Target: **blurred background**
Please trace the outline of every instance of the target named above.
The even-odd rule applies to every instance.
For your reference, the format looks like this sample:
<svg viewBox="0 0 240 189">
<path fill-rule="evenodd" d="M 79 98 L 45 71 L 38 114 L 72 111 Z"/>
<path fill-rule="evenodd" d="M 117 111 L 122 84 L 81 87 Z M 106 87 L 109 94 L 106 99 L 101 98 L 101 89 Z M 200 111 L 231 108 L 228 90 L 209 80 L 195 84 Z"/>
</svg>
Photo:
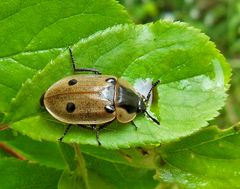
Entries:
<svg viewBox="0 0 240 189">
<path fill-rule="evenodd" d="M 229 96 L 227 100 L 226 105 L 221 111 L 219 116 L 214 120 L 212 120 L 210 124 L 217 124 L 219 127 L 224 128 L 230 127 L 240 121 L 240 0 L 118 0 L 128 11 L 128 12 L 134 21 L 139 24 L 143 24 L 156 21 L 160 19 L 166 19 L 176 21 L 181 21 L 186 22 L 200 29 L 210 37 L 212 41 L 216 43 L 217 48 L 219 48 L 231 65 L 233 70 L 230 90 L 228 92 Z"/>
</svg>

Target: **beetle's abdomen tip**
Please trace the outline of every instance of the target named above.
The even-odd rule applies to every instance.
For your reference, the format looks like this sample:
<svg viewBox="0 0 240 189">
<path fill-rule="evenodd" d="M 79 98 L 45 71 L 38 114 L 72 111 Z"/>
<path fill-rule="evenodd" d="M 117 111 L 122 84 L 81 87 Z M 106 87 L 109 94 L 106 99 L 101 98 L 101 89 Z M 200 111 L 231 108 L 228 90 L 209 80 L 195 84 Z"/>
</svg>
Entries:
<svg viewBox="0 0 240 189">
<path fill-rule="evenodd" d="M 44 97 L 45 93 L 44 92 L 40 99 L 40 105 L 43 107 L 45 107 L 44 102 Z"/>
</svg>

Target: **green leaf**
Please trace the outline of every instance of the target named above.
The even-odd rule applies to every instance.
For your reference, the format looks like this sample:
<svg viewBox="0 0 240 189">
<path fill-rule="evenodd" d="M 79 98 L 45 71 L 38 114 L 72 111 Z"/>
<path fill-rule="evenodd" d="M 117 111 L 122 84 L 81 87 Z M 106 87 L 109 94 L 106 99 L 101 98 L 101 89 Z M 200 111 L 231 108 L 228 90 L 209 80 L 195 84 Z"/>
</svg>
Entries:
<svg viewBox="0 0 240 189">
<path fill-rule="evenodd" d="M 240 80 L 240 63 L 239 65 L 240 60 L 236 59 L 237 60 L 229 60 L 230 66 L 231 64 L 232 69 L 231 86 L 229 91 L 228 92 L 229 96 L 226 102 L 226 107 L 225 105 L 224 111 L 221 112 L 221 116 L 217 116 L 219 117 L 210 122 L 210 125 L 218 125 L 225 128 L 229 128 L 230 127 L 236 123 L 240 122 L 240 84 L 239 86 Z"/>
<path fill-rule="evenodd" d="M 62 174 L 59 181 L 58 185 L 58 189 L 86 189 L 86 187 L 84 183 L 82 178 L 80 177 L 79 176 L 76 172 L 72 172 L 68 170 L 65 170 Z"/>
<path fill-rule="evenodd" d="M 6 153 L 6 152 L 1 149 L 0 150 L 0 160 L 1 158 L 10 157 L 10 155 Z"/>
<path fill-rule="evenodd" d="M 56 170 L 52 168 L 49 168 L 32 163 L 29 163 L 25 161 L 16 160 L 12 159 L 0 159 L 0 177 L 1 189 L 14 189 L 12 188 L 23 189 L 31 188 L 38 189 L 49 189 L 49 188 L 53 189 L 57 188 L 57 186 L 58 180 L 61 174 L 61 171 Z"/>
<path fill-rule="evenodd" d="M 101 132 L 100 139 L 103 147 L 115 149 L 122 147 L 141 146 L 145 144 L 158 144 L 162 142 L 172 141 L 182 136 L 186 136 L 207 125 L 207 121 L 218 115 L 218 110 L 223 106 L 230 76 L 230 68 L 224 58 L 206 36 L 195 29 L 185 24 L 160 21 L 153 24 L 133 26 L 135 25 L 120 25 L 98 33 L 84 40 L 82 40 L 73 47 L 73 51 L 76 61 L 77 67 L 93 67 L 98 69 L 103 73 L 125 78 L 133 84 L 139 79 L 145 79 L 149 78 L 154 81 L 160 79 L 161 83 L 158 87 L 152 103 L 151 110 L 161 122 L 160 126 L 156 125 L 150 120 L 143 116 L 139 115 L 134 121 L 138 128 L 137 132 L 131 124 L 120 124 L 115 121 L 106 129 Z M 72 75 L 72 70 L 68 49 L 45 67 L 43 71 L 35 75 L 32 80 L 28 80 L 19 92 L 14 102 L 12 102 L 11 107 L 5 121 L 11 123 L 12 128 L 35 139 L 42 140 L 57 141 L 64 131 L 64 125 L 55 120 L 44 110 L 40 108 L 39 101 L 41 96 L 48 87 L 58 80 L 67 75 Z M 73 127 L 64 139 L 64 142 L 70 143 L 74 142 L 79 143 L 97 145 L 94 132 L 77 127 Z"/>
<path fill-rule="evenodd" d="M 62 153 L 60 152 L 58 144 L 51 142 L 42 141 L 40 142 L 19 134 L 13 135 L 10 130 L 5 130 L 4 132 L 0 132 L 0 142 L 4 140 L 4 144 L 17 153 L 29 160 L 39 163 L 39 164 L 58 169 L 65 169 L 66 165 L 65 161 L 64 161 Z"/>
<path fill-rule="evenodd" d="M 100 0 L 96 1 L 92 0 L 61 0 L 34 0 L 30 1 L 12 0 L 0 1 L 0 25 L 0 75 L 0 112 L 6 112 L 11 100 L 16 94 L 26 80 L 30 78 L 45 66 L 48 62 L 54 58 L 67 47 L 75 43 L 81 39 L 115 24 L 130 23 L 129 18 L 121 6 L 113 0 Z"/>
<path fill-rule="evenodd" d="M 0 159 L 6 158 L 7 157 L 11 157 L 11 155 L 4 150 L 2 146 L 2 144 L 0 141 Z"/>
<path fill-rule="evenodd" d="M 120 158 L 123 156 L 124 152 L 103 149 L 95 147 L 90 146 L 76 145 L 77 144 L 70 145 L 62 144 L 61 148 L 64 155 L 65 159 L 69 166 L 63 173 L 60 180 L 59 179 L 58 187 L 62 189 L 73 188 L 90 189 L 99 188 L 110 189 L 141 188 L 148 189 L 152 189 L 156 186 L 158 182 L 153 180 L 153 178 L 155 171 L 153 167 L 141 166 L 143 167 L 137 166 L 140 158 L 136 153 L 127 156 L 129 163 Z M 146 156 L 141 156 L 143 162 L 147 160 Z M 130 149 L 128 153 L 130 153 Z"/>
<path fill-rule="evenodd" d="M 111 150 L 88 145 L 82 145 L 80 146 L 81 152 L 85 155 L 92 156 L 92 157 L 112 163 L 122 164 L 127 166 L 139 168 L 154 169 L 156 168 L 155 163 L 155 153 L 154 148 L 152 148 L 148 147 L 147 149 L 139 148 L 122 149 L 118 150 Z"/>
<path fill-rule="evenodd" d="M 62 143 L 60 145 L 62 153 L 64 156 L 64 158 L 68 165 L 67 169 L 65 169 L 59 181 L 58 186 L 59 189 L 66 189 L 70 188 L 75 189 L 82 189 L 87 188 L 85 189 L 90 189 L 89 185 L 88 174 L 84 157 L 80 150 L 79 145 L 75 144 L 70 145 Z"/>
<path fill-rule="evenodd" d="M 239 166 L 240 162 L 240 124 L 226 130 L 220 130 L 216 127 L 208 127 L 193 135 L 172 143 L 161 146 L 159 151 L 161 158 L 159 161 L 159 170 L 156 176 L 160 181 L 177 183 L 187 188 L 195 189 L 196 188 L 212 189 L 219 188 L 217 189 L 231 188 L 239 188 L 240 168 Z"/>
<path fill-rule="evenodd" d="M 151 170 L 143 168 L 136 168 L 125 165 L 118 164 L 109 162 L 91 157 L 92 156 L 86 156 L 85 154 L 85 159 L 86 159 L 89 176 L 89 181 L 91 188 L 96 188 L 119 189 L 154 189 L 157 184 L 157 182 L 153 180 L 153 175 L 155 174 L 155 170 Z"/>
<path fill-rule="evenodd" d="M 8 141 L 14 140 L 16 135 L 15 136 L 16 131 L 10 129 L 7 129 L 0 131 L 0 141 L 5 141 L 3 142 Z"/>
</svg>

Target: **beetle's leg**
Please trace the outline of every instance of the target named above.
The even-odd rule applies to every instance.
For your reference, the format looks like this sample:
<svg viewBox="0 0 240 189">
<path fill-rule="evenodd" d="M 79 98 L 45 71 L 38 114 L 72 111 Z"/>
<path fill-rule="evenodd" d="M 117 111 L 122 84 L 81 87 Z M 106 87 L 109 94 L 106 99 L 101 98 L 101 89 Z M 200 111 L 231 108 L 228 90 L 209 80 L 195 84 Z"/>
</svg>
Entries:
<svg viewBox="0 0 240 189">
<path fill-rule="evenodd" d="M 145 101 L 148 102 L 150 98 L 151 94 L 151 93 L 155 86 L 156 87 L 160 82 L 160 80 L 155 81 L 157 82 L 152 83 L 152 87 L 151 87 L 150 91 L 149 91 Z"/>
<path fill-rule="evenodd" d="M 86 129 L 95 130 L 96 132 L 96 139 L 98 143 L 99 146 L 101 146 L 101 142 L 99 140 L 99 131 L 103 128 L 97 128 L 97 126 L 95 125 L 88 125 L 90 126 L 82 125 L 78 124 L 78 126 L 79 126 Z"/>
<path fill-rule="evenodd" d="M 74 57 L 72 51 L 70 47 L 69 50 L 71 58 L 73 68 L 74 72 L 86 72 L 84 71 L 90 72 L 94 72 L 95 74 L 99 74 L 99 75 L 102 73 L 97 70 L 93 68 L 76 68 L 75 65 Z"/>
<path fill-rule="evenodd" d="M 98 143 L 99 146 L 101 146 L 101 142 L 99 140 L 99 129 L 96 129 L 96 139 Z"/>
<path fill-rule="evenodd" d="M 74 67 L 74 72 L 86 72 L 84 71 L 89 72 L 93 72 L 98 75 L 102 75 L 100 74 L 102 73 L 97 70 L 93 68 L 75 68 L 75 65 Z"/>
<path fill-rule="evenodd" d="M 95 125 L 91 125 L 94 131 L 95 129 L 96 133 L 96 139 L 98 143 L 99 146 L 101 146 L 101 142 L 99 140 L 99 132 L 101 128 L 99 128 Z"/>
<path fill-rule="evenodd" d="M 91 125 L 89 126 L 85 125 L 77 124 L 78 126 L 84 128 L 85 129 L 94 130 Z"/>
<path fill-rule="evenodd" d="M 135 128 L 137 131 L 138 128 L 134 122 L 132 120 L 131 123 Z"/>
<path fill-rule="evenodd" d="M 108 126 L 109 124 L 110 123 L 105 123 L 107 124 L 104 124 L 98 127 L 96 125 L 92 125 L 92 127 L 95 131 L 96 129 L 96 139 L 98 143 L 99 146 L 101 146 L 101 143 L 99 139 L 100 130 L 101 130 Z"/>
<path fill-rule="evenodd" d="M 67 128 L 65 129 L 64 134 L 58 139 L 61 143 L 63 139 L 68 132 L 70 128 L 72 125 L 73 124 L 69 124 Z"/>
<path fill-rule="evenodd" d="M 112 121 L 107 123 L 106 123 L 102 125 L 101 124 L 98 128 L 96 125 L 92 125 L 92 127 L 95 131 L 96 129 L 96 139 L 98 143 L 99 146 L 101 146 L 101 143 L 99 139 L 100 130 L 101 130 L 108 126 Z"/>
</svg>

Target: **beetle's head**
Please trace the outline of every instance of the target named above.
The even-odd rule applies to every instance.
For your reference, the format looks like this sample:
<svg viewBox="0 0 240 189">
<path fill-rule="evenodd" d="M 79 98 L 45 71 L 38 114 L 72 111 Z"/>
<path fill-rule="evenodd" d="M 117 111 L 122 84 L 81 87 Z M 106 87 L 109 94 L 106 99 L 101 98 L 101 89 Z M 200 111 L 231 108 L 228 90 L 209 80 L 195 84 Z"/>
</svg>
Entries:
<svg viewBox="0 0 240 189">
<path fill-rule="evenodd" d="M 146 110 L 146 105 L 143 98 L 139 98 L 137 110 L 138 113 L 144 113 Z"/>
</svg>

